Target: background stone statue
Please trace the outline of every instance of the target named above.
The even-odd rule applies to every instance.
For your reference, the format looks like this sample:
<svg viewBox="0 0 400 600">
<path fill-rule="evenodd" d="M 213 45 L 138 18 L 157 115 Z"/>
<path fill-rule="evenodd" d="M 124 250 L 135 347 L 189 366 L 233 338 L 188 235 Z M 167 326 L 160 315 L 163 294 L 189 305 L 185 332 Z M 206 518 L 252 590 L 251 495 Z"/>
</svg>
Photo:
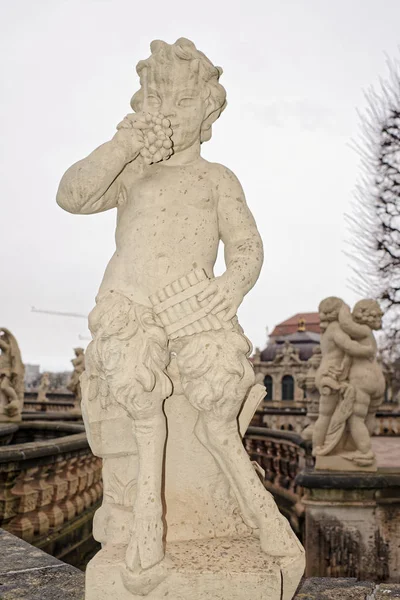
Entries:
<svg viewBox="0 0 400 600">
<path fill-rule="evenodd" d="M 349 308 L 341 299 L 330 297 L 321 302 L 319 309 L 322 333 L 321 341 L 322 361 L 317 373 L 316 380 L 320 393 L 320 403 L 319 416 L 313 431 L 313 452 L 317 457 L 316 468 L 340 470 L 376 470 L 375 457 L 371 447 L 371 436 L 376 410 L 384 400 L 385 380 L 381 368 L 377 361 L 377 347 L 373 331 L 381 328 L 382 311 L 375 300 L 362 300 L 356 304 L 351 314 Z"/>
<path fill-rule="evenodd" d="M 320 393 L 316 383 L 316 376 L 322 360 L 321 347 L 318 345 L 313 348 L 312 355 L 307 362 L 307 370 L 305 373 L 298 376 L 298 384 L 305 392 L 307 407 L 307 418 L 310 422 L 300 435 L 306 440 L 312 440 L 314 426 L 319 414 L 319 407 Z"/>
<path fill-rule="evenodd" d="M 200 145 L 211 138 L 211 127 L 226 106 L 226 92 L 219 82 L 222 72 L 188 40 L 182 38 L 172 45 L 157 40 L 151 44 L 151 57 L 137 64 L 141 87 L 131 100 L 133 111 L 122 120 L 114 137 L 67 170 L 60 184 L 57 201 L 66 211 L 88 215 L 117 207 L 116 251 L 107 268 L 89 322 L 93 338 L 86 351 L 86 368 L 82 378 L 82 411 L 92 451 L 103 458 L 104 501 L 95 518 L 94 533 L 104 548 L 89 564 L 87 574 L 87 598 L 134 598 L 145 595 L 151 598 L 233 598 L 246 598 L 269 585 L 278 598 L 288 598 L 291 587 L 295 588 L 304 567 L 303 548 L 259 479 L 242 444 L 238 418 L 249 403 L 255 407 L 265 394 L 263 386 L 254 386 L 254 372 L 248 358 L 252 348 L 237 321 L 237 309 L 258 278 L 263 260 L 262 242 L 238 180 L 225 166 L 205 161 L 200 155 Z M 265 556 L 283 557 L 294 566 L 283 597 L 281 570 L 266 569 Z M 224 243 L 226 272 L 217 278 L 213 272 L 220 239 Z M 245 555 L 261 572 L 246 575 Z M 208 581 L 208 561 L 214 565 Z M 241 573 L 249 584 L 241 586 Z"/>
<path fill-rule="evenodd" d="M 75 358 L 71 360 L 74 369 L 67 387 L 70 391 L 74 394 L 77 405 L 79 406 L 81 402 L 82 398 L 80 379 L 81 374 L 85 371 L 85 360 L 84 349 L 79 347 L 74 349 L 75 354 Z"/>
<path fill-rule="evenodd" d="M 37 400 L 40 402 L 46 402 L 48 401 L 47 394 L 50 388 L 50 378 L 49 373 L 46 372 L 42 375 L 38 390 Z"/>
<path fill-rule="evenodd" d="M 5 328 L 0 328 L 0 422 L 9 421 L 20 421 L 24 399 L 24 373 L 25 371 L 17 341 L 11 332 Z"/>
</svg>

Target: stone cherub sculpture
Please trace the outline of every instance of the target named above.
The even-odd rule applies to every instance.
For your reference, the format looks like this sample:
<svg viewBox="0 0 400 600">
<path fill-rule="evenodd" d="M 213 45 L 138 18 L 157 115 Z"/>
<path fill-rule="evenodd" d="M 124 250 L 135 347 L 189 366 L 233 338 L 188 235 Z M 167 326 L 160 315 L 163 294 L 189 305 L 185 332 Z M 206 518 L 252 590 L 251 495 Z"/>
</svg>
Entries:
<svg viewBox="0 0 400 600">
<path fill-rule="evenodd" d="M 69 383 L 68 381 L 67 389 L 71 391 L 74 396 L 78 406 L 80 405 L 82 398 L 80 378 L 85 369 L 85 360 L 84 349 L 79 347 L 74 349 L 75 357 L 71 362 L 74 368 Z"/>
<path fill-rule="evenodd" d="M 116 250 L 106 270 L 89 322 L 93 339 L 86 351 L 86 369 L 82 377 L 82 410 L 92 450 L 103 458 L 104 502 L 94 521 L 95 536 L 103 542 L 103 554 L 112 544 L 125 545 L 124 585 L 133 593 L 158 598 L 168 591 L 171 598 L 181 598 L 171 579 L 161 586 L 171 566 L 165 556 L 165 535 L 167 556 L 173 552 L 173 543 L 184 540 L 213 539 L 256 533 L 263 551 L 271 556 L 300 558 L 300 578 L 303 558 L 301 545 L 259 479 L 242 444 L 237 416 L 254 383 L 254 373 L 248 357 L 252 348 L 237 321 L 237 309 L 258 278 L 263 260 L 262 241 L 238 180 L 228 168 L 201 158 L 200 145 L 210 139 L 212 126 L 226 106 L 226 93 L 219 81 L 222 69 L 216 67 L 188 40 L 182 38 L 172 45 L 159 41 L 151 42 L 151 57 L 137 64 L 141 87 L 131 100 L 134 113 L 125 116 L 113 138 L 71 167 L 62 178 L 57 197 L 57 203 L 69 213 L 90 214 L 117 208 Z M 213 272 L 220 239 L 224 243 L 226 272 L 217 278 Z M 90 599 L 104 593 L 104 580 L 94 592 L 95 576 L 86 591 Z M 227 586 L 222 598 L 231 598 L 232 590 Z M 175 448 L 188 440 L 183 452 Z M 200 592 L 190 598 L 205 598 Z M 173 436 L 181 425 L 180 437 Z"/>
<path fill-rule="evenodd" d="M 330 297 L 321 302 L 319 307 L 322 333 L 321 343 L 322 353 L 322 361 L 317 373 L 316 380 L 321 395 L 320 400 L 319 417 L 314 427 L 313 438 L 314 453 L 317 457 L 316 468 L 326 469 L 349 470 L 361 469 L 376 470 L 375 456 L 372 450 L 370 436 L 372 432 L 375 413 L 384 398 L 385 382 L 382 370 L 376 359 L 377 351 L 376 341 L 372 332 L 381 328 L 382 311 L 375 300 L 363 300 L 357 303 L 351 314 L 349 307 L 339 298 Z"/>
<path fill-rule="evenodd" d="M 50 388 L 50 376 L 48 372 L 46 372 L 42 375 L 38 390 L 37 400 L 40 402 L 48 402 L 47 394 Z"/>
<path fill-rule="evenodd" d="M 316 382 L 316 376 L 322 360 L 321 349 L 320 345 L 316 345 L 313 349 L 311 357 L 308 360 L 306 365 L 307 369 L 306 371 L 298 376 L 298 386 L 304 390 L 307 404 L 307 414 L 308 424 L 301 434 L 305 440 L 312 440 L 313 432 L 315 423 L 318 417 L 319 409 L 320 394 Z"/>
<path fill-rule="evenodd" d="M 20 421 L 24 399 L 24 377 L 25 369 L 22 360 L 18 344 L 12 333 L 7 328 L 0 328 L 0 422 L 9 421 Z"/>
</svg>

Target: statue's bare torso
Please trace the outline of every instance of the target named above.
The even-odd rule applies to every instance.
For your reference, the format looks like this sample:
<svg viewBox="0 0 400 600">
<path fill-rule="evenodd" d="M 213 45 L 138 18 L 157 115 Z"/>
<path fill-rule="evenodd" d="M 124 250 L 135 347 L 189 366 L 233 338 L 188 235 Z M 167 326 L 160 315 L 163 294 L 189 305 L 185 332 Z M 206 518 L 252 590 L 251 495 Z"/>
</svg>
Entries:
<svg viewBox="0 0 400 600">
<path fill-rule="evenodd" d="M 107 268 L 100 290 L 100 294 L 113 289 L 118 289 L 127 293 L 139 302 L 148 304 L 148 296 L 194 269 L 204 268 L 208 275 L 212 276 L 217 254 L 219 241 L 218 216 L 218 183 L 223 167 L 209 163 L 201 158 L 195 164 L 176 167 L 167 167 L 163 165 L 155 165 L 136 178 L 132 187 L 127 189 L 124 200 L 119 203 L 116 234 L 116 250 Z M 145 254 L 142 248 L 147 248 Z"/>
</svg>

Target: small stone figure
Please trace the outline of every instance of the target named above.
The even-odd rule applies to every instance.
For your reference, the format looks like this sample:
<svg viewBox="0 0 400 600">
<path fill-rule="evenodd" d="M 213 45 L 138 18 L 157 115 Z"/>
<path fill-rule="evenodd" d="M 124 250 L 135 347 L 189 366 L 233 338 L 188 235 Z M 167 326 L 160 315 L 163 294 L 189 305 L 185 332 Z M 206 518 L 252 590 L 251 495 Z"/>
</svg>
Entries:
<svg viewBox="0 0 400 600">
<path fill-rule="evenodd" d="M 37 401 L 42 402 L 48 402 L 47 393 L 49 391 L 50 387 L 50 377 L 48 372 L 45 372 L 42 376 L 38 390 Z"/>
<path fill-rule="evenodd" d="M 81 386 L 80 381 L 80 377 L 85 369 L 85 360 L 84 349 L 79 347 L 74 349 L 75 354 L 75 358 L 71 360 L 74 369 L 67 387 L 72 393 L 75 397 L 76 403 L 79 408 L 82 399 Z"/>
<path fill-rule="evenodd" d="M 279 347 L 276 354 L 274 361 L 275 364 L 290 365 L 288 364 L 294 363 L 301 364 L 301 360 L 299 356 L 299 349 L 294 347 L 288 340 L 285 340 L 283 346 Z"/>
<path fill-rule="evenodd" d="M 322 335 L 321 339 L 322 361 L 317 373 L 316 380 L 320 393 L 320 401 L 319 416 L 313 431 L 313 453 L 317 458 L 316 469 L 351 470 L 376 470 L 376 463 L 370 440 L 375 414 L 384 397 L 385 381 L 381 368 L 377 361 L 377 345 L 372 331 L 381 328 L 382 311 L 375 300 L 362 300 L 356 304 L 352 313 L 347 305 L 339 298 L 331 297 L 322 301 L 319 308 L 320 314 Z"/>
<path fill-rule="evenodd" d="M 252 347 L 238 323 L 236 311 L 258 278 L 263 260 L 262 241 L 238 180 L 228 168 L 201 158 L 200 146 L 211 138 L 211 128 L 226 106 L 226 93 L 219 81 L 222 72 L 191 41 L 182 38 L 172 45 L 157 40 L 151 43 L 151 57 L 137 64 L 141 87 L 130 102 L 134 111 L 122 120 L 114 137 L 67 170 L 60 184 L 57 200 L 61 207 L 72 213 L 89 214 L 117 208 L 116 251 L 106 270 L 89 322 L 93 340 L 86 350 L 86 368 L 82 378 L 82 412 L 93 452 L 103 458 L 104 502 L 95 519 L 94 532 L 104 549 L 89 563 L 87 574 L 87 599 L 129 598 L 120 581 L 133 595 L 154 598 L 232 598 L 232 585 L 240 591 L 244 557 L 275 556 L 298 562 L 289 586 L 296 586 L 304 566 L 303 548 L 255 472 L 240 438 L 238 416 L 246 399 L 255 407 L 265 392 L 260 385 L 254 394 L 254 371 L 248 358 Z M 257 597 L 265 586 L 278 586 L 275 598 L 282 598 L 282 577 L 265 579 L 265 562 L 251 587 Z M 217 278 L 213 272 L 220 240 L 224 242 L 226 272 Z M 208 581 L 202 568 L 214 551 L 226 566 L 217 568 Z M 249 598 L 245 584 L 239 598 Z M 123 555 L 113 555 L 114 544 Z M 196 575 L 192 570 L 193 564 L 200 564 Z M 239 562 L 233 568 L 228 557 Z M 245 573 L 247 583 L 254 576 Z"/>
<path fill-rule="evenodd" d="M 307 404 L 307 418 L 309 422 L 307 426 L 300 435 L 306 440 L 312 440 L 313 432 L 315 423 L 318 417 L 320 394 L 316 382 L 316 377 L 322 358 L 320 345 L 313 347 L 312 355 L 307 362 L 307 371 L 298 376 L 298 386 L 304 390 Z"/>
<path fill-rule="evenodd" d="M 24 371 L 25 371 L 17 341 L 10 331 L 5 328 L 0 328 L 0 422 L 9 421 L 20 421 L 24 399 Z"/>
</svg>

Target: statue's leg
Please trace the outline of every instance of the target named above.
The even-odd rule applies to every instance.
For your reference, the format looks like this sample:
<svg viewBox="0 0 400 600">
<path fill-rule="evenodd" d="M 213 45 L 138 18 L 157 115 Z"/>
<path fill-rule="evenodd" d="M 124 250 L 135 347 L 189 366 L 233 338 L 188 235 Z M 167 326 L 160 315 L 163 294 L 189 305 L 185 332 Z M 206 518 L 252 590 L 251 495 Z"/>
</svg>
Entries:
<svg viewBox="0 0 400 600">
<path fill-rule="evenodd" d="M 319 414 L 313 430 L 313 445 L 314 453 L 318 454 L 318 449 L 323 447 L 332 416 L 338 403 L 338 394 L 326 386 L 322 390 L 319 407 Z"/>
<path fill-rule="evenodd" d="M 102 297 L 90 316 L 90 327 L 94 338 L 86 351 L 86 376 L 89 388 L 88 396 L 98 397 L 99 393 L 105 396 L 105 404 L 109 401 L 119 404 L 132 419 L 132 434 L 136 439 L 138 462 L 135 500 L 133 507 L 133 524 L 126 556 L 127 566 L 134 571 L 151 567 L 164 558 L 163 537 L 163 513 L 161 493 L 163 458 L 166 434 L 165 418 L 162 410 L 163 402 L 172 392 L 172 385 L 165 371 L 169 361 L 168 341 L 164 330 L 149 307 L 138 305 L 122 294 L 115 292 Z M 91 385 L 95 391 L 90 393 Z"/>
<path fill-rule="evenodd" d="M 377 396 L 372 398 L 368 410 L 368 414 L 366 418 L 366 425 L 370 435 L 372 436 L 374 434 L 376 426 L 376 413 L 379 408 L 384 400 L 384 396 Z"/>
<path fill-rule="evenodd" d="M 130 541 L 126 553 L 127 566 L 134 572 L 139 566 L 143 569 L 149 568 L 160 562 L 164 557 L 164 548 L 163 541 L 164 531 L 163 520 L 162 487 L 163 460 L 166 437 L 166 421 L 162 409 L 163 402 L 165 398 L 158 390 L 153 390 L 151 398 L 147 397 L 146 402 L 147 406 L 140 410 L 135 410 L 133 429 L 137 441 L 139 464 L 136 499 L 133 510 L 134 518 Z"/>
<path fill-rule="evenodd" d="M 353 413 L 349 419 L 349 427 L 355 445 L 361 453 L 373 456 L 370 435 L 366 423 L 370 402 L 370 395 L 359 389 L 355 389 L 356 397 L 353 409 Z"/>
<path fill-rule="evenodd" d="M 300 553 L 301 546 L 286 520 L 280 513 L 270 493 L 266 491 L 256 472 L 244 447 L 238 429 L 237 417 L 244 399 L 254 381 L 254 371 L 247 357 L 249 346 L 247 339 L 238 331 L 219 331 L 200 333 L 186 338 L 180 342 L 181 348 L 177 350 L 177 359 L 183 386 L 187 398 L 199 411 L 195 432 L 199 440 L 210 452 L 227 478 L 235 495 L 244 520 L 250 527 L 259 530 L 262 550 L 271 555 L 282 556 Z"/>
<path fill-rule="evenodd" d="M 11 385 L 10 380 L 8 376 L 3 376 L 2 380 L 1 381 L 0 387 L 7 397 L 9 402 L 9 403 L 14 402 L 18 402 L 18 396 L 16 392 L 12 386 Z"/>
</svg>

